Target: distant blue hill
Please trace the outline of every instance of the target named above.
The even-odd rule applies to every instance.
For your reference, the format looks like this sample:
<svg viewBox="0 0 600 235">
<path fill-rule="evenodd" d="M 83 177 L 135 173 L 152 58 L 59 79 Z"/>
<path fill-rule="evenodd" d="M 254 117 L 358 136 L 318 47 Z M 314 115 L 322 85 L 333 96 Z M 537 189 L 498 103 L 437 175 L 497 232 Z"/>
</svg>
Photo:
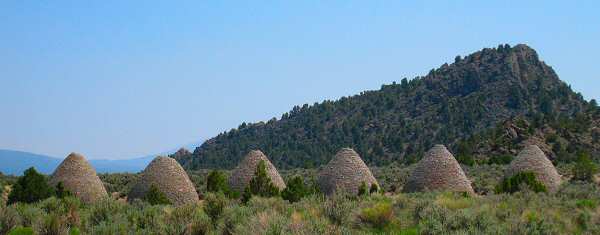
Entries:
<svg viewBox="0 0 600 235">
<path fill-rule="evenodd" d="M 0 172 L 9 175 L 21 175 L 26 168 L 34 167 L 36 170 L 45 174 L 51 174 L 62 161 L 63 160 L 55 157 L 21 151 L 7 150 L 0 149 Z M 143 157 L 119 160 L 95 159 L 88 160 L 98 173 L 110 173 L 125 172 L 136 173 L 142 171 L 152 160 L 156 155 L 167 155 L 175 152 L 177 149 L 176 150 L 168 151 L 158 154 Z M 199 144 L 189 144 L 184 147 L 192 150 Z"/>
<path fill-rule="evenodd" d="M 98 173 L 112 173 L 123 172 L 136 173 L 141 171 L 153 160 L 155 156 L 145 156 L 147 157 L 135 158 L 133 159 L 115 160 L 95 159 L 89 160 L 90 163 L 95 169 Z"/>
<path fill-rule="evenodd" d="M 0 170 L 3 174 L 14 175 L 21 175 L 25 169 L 33 166 L 37 170 L 46 174 L 52 173 L 62 160 L 60 159 L 42 155 L 19 151 L 7 150 L 0 150 Z"/>
</svg>

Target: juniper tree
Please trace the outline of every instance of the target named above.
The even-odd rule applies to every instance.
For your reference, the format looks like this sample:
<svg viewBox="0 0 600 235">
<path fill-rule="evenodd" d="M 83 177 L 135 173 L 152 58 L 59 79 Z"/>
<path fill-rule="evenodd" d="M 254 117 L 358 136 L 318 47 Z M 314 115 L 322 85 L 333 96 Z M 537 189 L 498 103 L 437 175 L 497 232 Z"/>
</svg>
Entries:
<svg viewBox="0 0 600 235">
<path fill-rule="evenodd" d="M 287 200 L 291 202 L 295 202 L 299 201 L 304 197 L 310 194 L 309 189 L 302 178 L 303 177 L 297 176 L 293 178 L 287 183 L 287 184 L 286 188 L 282 191 L 281 195 L 284 200 Z"/>
<path fill-rule="evenodd" d="M 32 203 L 37 202 L 50 197 L 54 195 L 54 189 L 49 185 L 45 176 L 39 173 L 32 167 L 25 171 L 23 176 L 21 176 L 13 186 L 13 188 L 9 195 L 8 200 L 8 204 L 16 203 L 17 202 Z"/>
<path fill-rule="evenodd" d="M 261 160 L 258 165 L 254 177 L 249 181 L 249 186 L 251 194 L 263 197 L 272 197 L 277 196 L 280 194 L 279 190 L 272 182 L 267 172 L 265 160 Z"/>
<path fill-rule="evenodd" d="M 593 162 L 588 154 L 584 152 L 580 152 L 577 161 L 574 168 L 573 169 L 573 180 L 585 181 L 592 182 L 593 180 L 594 175 L 598 170 L 598 166 Z"/>
<path fill-rule="evenodd" d="M 143 199 L 152 205 L 166 205 L 171 204 L 170 200 L 166 197 L 166 195 L 154 184 L 150 186 L 150 188 L 146 194 Z"/>
<path fill-rule="evenodd" d="M 272 197 L 279 196 L 280 192 L 278 188 L 272 183 L 271 179 L 268 175 L 266 167 L 266 162 L 262 159 L 257 166 L 255 173 L 248 185 L 244 188 L 244 192 L 242 194 L 242 202 L 246 203 L 253 196 L 268 197 Z"/>
<path fill-rule="evenodd" d="M 63 182 L 59 182 L 56 187 L 56 197 L 59 198 L 64 198 L 70 196 L 72 196 L 72 193 L 64 187 L 64 186 Z"/>
<path fill-rule="evenodd" d="M 224 192 L 228 191 L 227 180 L 225 175 L 222 171 L 216 170 L 211 172 L 210 172 L 207 177 L 207 192 L 221 192 L 226 193 Z"/>
</svg>

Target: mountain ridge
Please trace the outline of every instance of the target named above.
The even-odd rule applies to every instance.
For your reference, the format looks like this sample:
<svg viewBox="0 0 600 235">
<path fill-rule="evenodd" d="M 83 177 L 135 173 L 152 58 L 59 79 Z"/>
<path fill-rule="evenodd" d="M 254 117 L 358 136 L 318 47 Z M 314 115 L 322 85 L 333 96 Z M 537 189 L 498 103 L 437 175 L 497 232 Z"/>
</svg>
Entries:
<svg viewBox="0 0 600 235">
<path fill-rule="evenodd" d="M 22 174 L 24 170 L 31 167 L 35 167 L 40 172 L 46 174 L 52 174 L 56 168 L 64 159 L 41 154 L 32 153 L 24 151 L 4 149 L 0 149 L 0 172 L 9 175 L 18 175 Z M 189 144 L 177 150 L 164 151 L 163 153 L 125 159 L 87 159 L 98 173 L 125 173 L 123 172 L 136 173 L 142 171 L 157 155 L 169 155 L 191 146 L 195 146 L 198 144 Z"/>
<path fill-rule="evenodd" d="M 286 168 L 302 167 L 307 169 L 325 164 L 337 150 L 343 147 L 354 147 L 369 164 L 382 165 L 397 161 L 413 161 L 435 143 L 446 144 L 456 151 L 459 144 L 476 135 L 487 133 L 506 121 L 516 119 L 533 120 L 541 117 L 545 124 L 552 123 L 565 119 L 569 120 L 580 114 L 590 119 L 598 118 L 594 113 L 587 112 L 591 106 L 597 111 L 597 103 L 591 105 L 559 78 L 552 68 L 539 59 L 537 52 L 528 46 L 521 44 L 511 47 L 505 44 L 494 48 L 486 48 L 463 57 L 457 56 L 453 64 L 444 64 L 437 69 L 433 69 L 426 75 L 409 80 L 405 78 L 398 84 L 383 85 L 380 90 L 362 92 L 357 95 L 341 98 L 335 101 L 328 100 L 312 105 L 295 106 L 290 112 L 283 114 L 281 118 L 253 124 L 243 123 L 238 127 L 208 140 L 191 154 L 176 157 L 187 169 L 212 168 L 232 168 L 246 152 L 252 149 L 262 149 L 277 167 Z M 589 152 L 598 152 L 597 145 L 573 147 L 578 150 L 584 149 Z M 466 152 L 485 154 L 477 148 Z"/>
<path fill-rule="evenodd" d="M 0 173 L 11 175 L 20 175 L 28 168 L 33 167 L 38 171 L 45 174 L 52 174 L 56 168 L 64 159 L 46 155 L 14 150 L 0 149 Z M 136 158 L 115 160 L 105 159 L 87 159 L 98 173 L 137 172 L 141 171 L 155 156 L 137 157 Z"/>
</svg>

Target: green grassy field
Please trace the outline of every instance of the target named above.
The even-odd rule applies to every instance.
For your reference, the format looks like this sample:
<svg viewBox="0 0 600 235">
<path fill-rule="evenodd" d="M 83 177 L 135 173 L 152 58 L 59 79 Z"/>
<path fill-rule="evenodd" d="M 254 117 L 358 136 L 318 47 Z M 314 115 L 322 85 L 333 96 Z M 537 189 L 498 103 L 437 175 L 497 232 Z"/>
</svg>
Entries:
<svg viewBox="0 0 600 235">
<path fill-rule="evenodd" d="M 198 204 L 176 208 L 168 205 L 152 205 L 142 201 L 127 202 L 110 198 L 85 206 L 74 198 L 50 198 L 37 203 L 29 204 L 16 203 L 8 206 L 3 202 L 0 211 L 0 234 L 4 234 L 18 227 L 29 227 L 37 234 L 374 234 L 600 234 L 600 189 L 595 183 L 573 182 L 566 181 L 556 194 L 535 193 L 526 189 L 513 194 L 494 194 L 493 189 L 502 177 L 503 166 L 485 165 L 465 169 L 475 188 L 482 195 L 470 196 L 455 193 L 439 192 L 405 194 L 398 192 L 410 171 L 411 167 L 393 166 L 372 169 L 386 192 L 373 194 L 369 196 L 337 195 L 327 198 L 319 194 L 309 196 L 296 203 L 291 203 L 279 197 L 269 198 L 254 197 L 246 204 L 224 196 L 205 192 L 204 178 L 206 174 L 197 171 L 191 174 L 204 199 Z M 124 185 L 131 184 L 127 179 L 136 179 L 130 175 L 102 175 L 103 180 L 111 179 Z M 283 172 L 284 178 L 299 175 L 309 178 L 314 176 L 315 170 L 295 170 Z M 559 171 L 566 175 L 570 166 L 559 166 Z M 127 186 L 117 187 L 112 188 L 126 190 Z"/>
</svg>

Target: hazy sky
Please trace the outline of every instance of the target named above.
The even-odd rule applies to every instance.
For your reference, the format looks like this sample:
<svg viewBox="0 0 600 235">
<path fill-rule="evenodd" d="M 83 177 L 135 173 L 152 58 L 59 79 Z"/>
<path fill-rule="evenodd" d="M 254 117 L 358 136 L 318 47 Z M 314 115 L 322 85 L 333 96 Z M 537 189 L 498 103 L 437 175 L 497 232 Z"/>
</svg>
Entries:
<svg viewBox="0 0 600 235">
<path fill-rule="evenodd" d="M 189 143 L 206 139 L 237 126 L 243 121 L 254 122 L 280 116 L 295 105 L 336 98 L 378 88 L 385 83 L 425 74 L 432 68 L 453 60 L 456 55 L 465 55 L 485 47 L 494 47 L 501 43 L 528 43 L 566 81 L 587 98 L 600 98 L 600 65 L 600 4 L 596 1 L 537 1 L 451 1 L 404 3 L 397 1 L 244 1 L 191 1 L 187 2 L 115 1 L 7 1 L 0 1 L 0 148 L 28 151 L 62 157 L 75 150 L 91 158 L 128 158 L 161 152 Z"/>
</svg>

